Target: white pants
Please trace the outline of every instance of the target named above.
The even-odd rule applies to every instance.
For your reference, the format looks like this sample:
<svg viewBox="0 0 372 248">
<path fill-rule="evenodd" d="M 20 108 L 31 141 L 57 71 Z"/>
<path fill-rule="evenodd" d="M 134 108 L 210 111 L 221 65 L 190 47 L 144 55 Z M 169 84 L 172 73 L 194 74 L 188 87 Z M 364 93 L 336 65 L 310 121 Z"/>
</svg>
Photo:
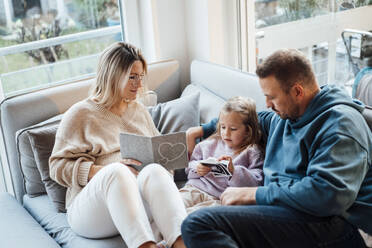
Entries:
<svg viewBox="0 0 372 248">
<path fill-rule="evenodd" d="M 160 237 L 159 232 L 170 247 L 181 234 L 181 224 L 186 216 L 186 211 L 184 205 L 177 188 L 170 173 L 161 166 L 157 164 L 152 164 L 147 166 L 140 172 L 136 178 L 127 167 L 119 163 L 115 163 L 106 166 L 99 171 L 75 198 L 67 210 L 67 215 L 68 221 L 73 231 L 82 236 L 89 238 L 104 238 L 120 234 L 129 248 L 138 247 L 144 243 L 151 241 L 158 242 Z"/>
</svg>

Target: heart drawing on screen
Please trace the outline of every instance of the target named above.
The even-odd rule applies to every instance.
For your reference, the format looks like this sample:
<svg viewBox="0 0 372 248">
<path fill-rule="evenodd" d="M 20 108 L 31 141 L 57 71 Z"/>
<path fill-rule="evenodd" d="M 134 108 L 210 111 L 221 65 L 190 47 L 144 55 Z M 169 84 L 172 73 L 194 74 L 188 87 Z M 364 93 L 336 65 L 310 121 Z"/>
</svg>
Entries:
<svg viewBox="0 0 372 248">
<path fill-rule="evenodd" d="M 186 152 L 186 145 L 182 143 L 174 143 L 176 144 L 168 143 L 161 143 L 158 148 L 158 151 L 161 157 L 162 157 L 161 161 L 158 161 L 162 164 L 165 164 L 171 161 L 177 160 L 179 158 Z"/>
</svg>

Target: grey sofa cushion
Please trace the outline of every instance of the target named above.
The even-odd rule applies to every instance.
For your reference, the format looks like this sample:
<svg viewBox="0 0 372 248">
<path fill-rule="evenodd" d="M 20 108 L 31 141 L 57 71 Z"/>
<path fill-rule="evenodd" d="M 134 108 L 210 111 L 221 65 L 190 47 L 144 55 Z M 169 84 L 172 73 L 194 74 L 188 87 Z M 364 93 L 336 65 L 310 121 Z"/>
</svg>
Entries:
<svg viewBox="0 0 372 248">
<path fill-rule="evenodd" d="M 52 124 L 44 126 L 33 128 L 27 131 L 32 147 L 33 152 L 36 164 L 39 172 L 41 176 L 41 179 L 44 184 L 47 193 L 56 208 L 60 212 L 65 212 L 65 202 L 66 188 L 60 185 L 56 182 L 50 178 L 49 171 L 49 158 L 52 152 L 55 141 L 56 132 L 58 128 L 59 122 L 57 122 Z"/>
<path fill-rule="evenodd" d="M 26 193 L 32 197 L 34 197 L 45 193 L 46 192 L 44 184 L 42 182 L 41 177 L 36 164 L 33 151 L 31 145 L 28 132 L 33 129 L 37 128 L 50 126 L 60 122 L 62 115 L 57 115 L 57 116 L 32 126 L 17 131 L 16 136 L 16 142 L 18 157 L 19 162 L 23 176 L 24 184 Z"/>
<path fill-rule="evenodd" d="M 58 245 L 19 203 L 16 199 L 7 193 L 0 193 L 0 247 L 4 248 L 7 247 L 17 247 L 38 248 L 42 248 L 46 247 L 51 248 L 55 248 L 59 247 Z"/>
<path fill-rule="evenodd" d="M 186 131 L 189 127 L 198 126 L 200 122 L 199 101 L 200 95 L 197 91 L 197 93 L 193 94 L 170 101 L 164 103 L 160 103 L 153 107 L 148 108 L 150 113 L 158 130 L 163 134 L 181 131 Z"/>
<path fill-rule="evenodd" d="M 209 90 L 199 85 L 189 84 L 184 90 L 181 97 L 185 97 L 189 95 L 195 94 L 197 92 L 201 93 L 200 94 L 200 122 L 202 123 L 206 123 L 213 119 L 214 118 L 218 117 L 220 111 L 226 100 L 226 99 L 219 97 Z"/>
<path fill-rule="evenodd" d="M 16 133 L 16 142 L 18 157 L 19 162 L 23 176 L 23 180 L 25 191 L 28 194 L 32 197 L 34 197 L 45 193 L 46 191 L 37 168 L 36 165 L 31 146 L 27 133 L 26 134 L 27 129 L 22 129 Z"/>
<path fill-rule="evenodd" d="M 37 197 L 32 198 L 27 195 L 23 197 L 24 206 L 27 210 L 35 219 L 45 230 L 50 236 L 54 238 L 59 245 L 64 248 L 80 248 L 84 247 L 97 248 L 125 248 L 127 247 L 120 235 L 104 239 L 90 239 L 84 238 L 74 233 L 70 227 L 68 223 L 67 218 L 65 213 L 58 213 L 50 200 L 46 195 L 42 195 Z"/>
</svg>

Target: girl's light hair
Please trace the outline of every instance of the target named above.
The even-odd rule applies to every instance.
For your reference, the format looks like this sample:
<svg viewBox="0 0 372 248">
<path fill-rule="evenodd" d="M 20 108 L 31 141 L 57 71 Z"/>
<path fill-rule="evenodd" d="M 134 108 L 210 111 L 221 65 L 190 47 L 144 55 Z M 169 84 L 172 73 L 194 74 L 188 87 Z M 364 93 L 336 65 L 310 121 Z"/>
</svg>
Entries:
<svg viewBox="0 0 372 248">
<path fill-rule="evenodd" d="M 145 75 L 147 72 L 147 64 L 140 50 L 130 44 L 122 42 L 117 42 L 105 49 L 101 55 L 98 63 L 96 80 L 91 89 L 90 93 L 90 97 L 94 99 L 97 103 L 102 105 L 107 108 L 110 108 L 122 100 L 122 93 L 128 81 L 131 70 L 134 62 L 139 61 L 142 63 Z M 145 91 L 142 88 L 142 93 Z"/>
<path fill-rule="evenodd" d="M 219 118 L 223 114 L 235 112 L 241 116 L 243 124 L 246 130 L 246 136 L 242 145 L 234 154 L 238 154 L 251 145 L 257 145 L 262 151 L 261 138 L 261 131 L 256 111 L 256 105 L 254 100 L 250 98 L 241 97 L 240 95 L 235 97 L 231 98 L 225 103 L 220 112 Z M 221 139 L 220 130 L 221 130 L 220 123 L 218 121 L 216 132 L 210 138 L 216 138 Z"/>
</svg>

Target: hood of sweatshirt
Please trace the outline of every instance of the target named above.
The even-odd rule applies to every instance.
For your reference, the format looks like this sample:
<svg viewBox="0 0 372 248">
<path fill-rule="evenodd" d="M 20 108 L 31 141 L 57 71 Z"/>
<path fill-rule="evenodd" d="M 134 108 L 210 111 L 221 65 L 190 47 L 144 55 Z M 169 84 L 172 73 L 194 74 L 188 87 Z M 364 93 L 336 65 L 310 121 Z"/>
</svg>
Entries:
<svg viewBox="0 0 372 248">
<path fill-rule="evenodd" d="M 301 117 L 295 121 L 289 121 L 289 124 L 294 128 L 300 128 L 307 124 L 313 120 L 322 113 L 333 106 L 341 104 L 349 106 L 354 108 L 361 113 L 364 109 L 364 104 L 358 100 L 351 98 L 345 91 L 334 85 L 326 85 L 321 87 L 321 91 L 317 94 L 306 109 L 305 113 Z"/>
</svg>

